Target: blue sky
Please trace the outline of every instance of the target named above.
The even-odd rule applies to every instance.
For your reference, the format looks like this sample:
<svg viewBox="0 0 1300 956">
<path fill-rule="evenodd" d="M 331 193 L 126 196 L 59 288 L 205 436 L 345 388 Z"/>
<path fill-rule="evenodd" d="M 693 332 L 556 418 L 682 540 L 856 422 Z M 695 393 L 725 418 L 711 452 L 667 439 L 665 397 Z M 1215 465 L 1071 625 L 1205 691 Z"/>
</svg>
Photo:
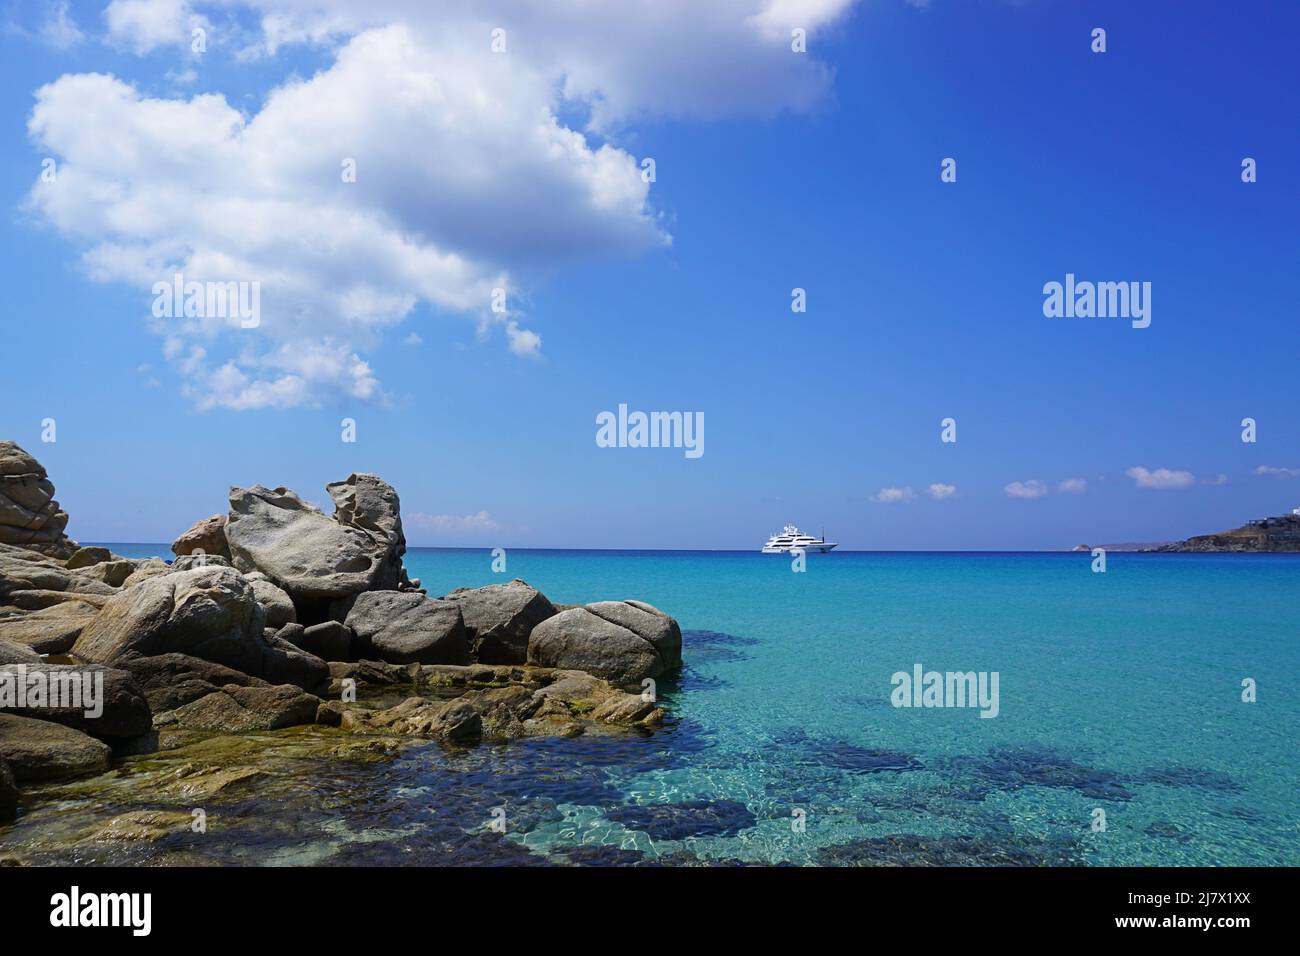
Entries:
<svg viewBox="0 0 1300 956">
<path fill-rule="evenodd" d="M 350 14 L 292 0 L 216 4 L 124 0 L 66 5 L 10 2 L 2 10 L 0 194 L 7 303 L 0 429 L 44 461 L 79 540 L 168 541 L 197 518 L 222 510 L 229 484 L 285 485 L 320 503 L 325 482 L 372 470 L 398 487 L 412 544 L 492 547 L 753 548 L 789 520 L 857 549 L 1032 549 L 1189 536 L 1300 507 L 1300 406 L 1294 391 L 1299 158 L 1294 53 L 1300 10 L 1293 4 L 1130 3 L 729 0 L 703 18 L 689 4 L 661 3 L 652 27 L 632 7 L 606 21 L 557 2 L 553 22 L 514 4 L 450 5 L 435 20 L 393 0 Z M 179 262 L 198 279 L 258 279 L 265 286 L 262 327 L 252 330 L 154 319 L 150 286 Z M 1152 283 L 1152 323 L 1043 317 L 1043 285 L 1070 272 L 1082 279 Z M 595 416 L 618 407 L 705 413 L 705 450 L 597 448 Z M 808 24 L 809 53 L 789 52 L 789 23 Z M 358 158 L 358 184 L 336 184 L 339 156 Z M 509 316 L 488 310 L 484 289 L 508 288 Z M 509 51 L 492 59 L 486 33 L 505 23 Z M 42 158 L 56 159 L 58 181 L 39 187 Z M 1042 482 L 1041 497 L 1013 497 L 1013 483 Z M 957 419 L 958 442 L 940 443 L 940 419 Z M 790 312 L 792 288 L 807 289 L 807 313 Z M 957 183 L 939 181 L 944 157 L 957 159 Z M 1090 52 L 1092 28 L 1106 28 L 1107 52 Z M 1258 161 L 1258 182 L 1241 182 L 1242 158 Z M 1258 421 L 1258 442 L 1240 441 L 1245 416 Z M 356 419 L 357 442 L 340 441 L 342 418 Z M 41 443 L 42 419 L 56 419 L 57 442 Z M 656 161 L 652 185 L 638 175 L 642 157 Z M 207 51 L 191 51 L 193 28 L 205 30 Z"/>
</svg>

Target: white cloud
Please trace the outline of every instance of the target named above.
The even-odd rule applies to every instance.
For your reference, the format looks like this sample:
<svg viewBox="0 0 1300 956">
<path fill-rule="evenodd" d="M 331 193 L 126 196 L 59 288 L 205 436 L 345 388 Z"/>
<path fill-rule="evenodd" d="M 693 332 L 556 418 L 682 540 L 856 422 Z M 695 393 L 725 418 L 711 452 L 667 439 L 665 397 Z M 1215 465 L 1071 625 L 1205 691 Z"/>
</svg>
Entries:
<svg viewBox="0 0 1300 956">
<path fill-rule="evenodd" d="M 537 334 L 529 330 L 520 328 L 515 320 L 509 320 L 505 326 L 511 352 L 522 357 L 536 358 L 540 355 L 541 339 Z"/>
<path fill-rule="evenodd" d="M 507 53 L 497 54 L 494 69 L 535 73 L 548 87 L 589 110 L 589 128 L 607 130 L 620 127 L 643 115 L 713 119 L 736 114 L 762 115 L 813 108 L 829 91 L 833 73 L 817 56 L 816 38 L 845 17 L 856 0 L 627 0 L 594 3 L 589 0 L 456 0 L 438 3 L 419 0 L 248 0 L 239 4 L 259 13 L 262 30 L 255 53 L 270 54 L 289 44 L 328 44 L 378 26 L 401 22 L 422 39 L 456 50 L 478 46 L 487 52 L 492 28 L 506 29 Z M 791 28 L 798 26 L 809 32 L 809 53 L 791 52 Z"/>
<path fill-rule="evenodd" d="M 403 513 L 403 525 L 439 533 L 449 533 L 469 531 L 493 531 L 499 529 L 499 525 L 485 509 L 473 514 L 462 516 L 439 514 L 435 515 L 418 512 Z"/>
<path fill-rule="evenodd" d="M 1058 493 L 1077 494 L 1085 493 L 1088 487 L 1088 483 L 1086 479 L 1082 478 L 1067 478 L 1058 484 L 1057 489 Z"/>
<path fill-rule="evenodd" d="M 942 500 L 953 496 L 957 490 L 957 486 L 950 484 L 938 483 L 934 483 L 929 486 L 927 490 L 931 497 L 937 500 Z"/>
<path fill-rule="evenodd" d="M 257 330 L 239 330 L 237 320 L 186 319 L 158 322 L 159 332 L 217 348 L 223 336 L 229 347 L 219 377 L 201 377 L 186 390 L 201 407 L 282 407 L 319 402 L 342 383 L 345 394 L 378 393 L 359 375 L 298 375 L 259 381 L 256 365 L 285 365 L 288 345 L 314 355 L 374 347 L 379 327 L 399 322 L 420 302 L 503 327 L 512 353 L 536 357 L 542 340 L 512 317 L 490 311 L 492 289 L 511 287 L 506 263 L 529 265 L 604 252 L 639 252 L 668 242 L 648 204 L 648 190 L 632 155 L 564 128 L 539 102 L 528 78 L 424 51 L 402 27 L 363 34 L 344 47 L 333 67 L 307 81 L 291 83 L 273 92 L 259 114 L 246 118 L 217 94 L 174 100 L 151 99 L 111 76 L 69 75 L 40 89 L 28 127 L 34 140 L 61 160 L 57 182 L 34 185 L 30 205 L 65 234 L 90 243 L 82 262 L 96 280 L 129 282 L 145 290 L 179 272 L 189 281 L 259 281 L 262 322 Z M 342 182 L 343 159 L 356 159 L 357 182 Z"/>
<path fill-rule="evenodd" d="M 1138 466 L 1126 470 L 1126 474 L 1134 479 L 1138 488 L 1154 489 L 1159 490 L 1182 489 L 1189 487 L 1195 483 L 1195 477 L 1192 473 L 1185 471 L 1172 470 L 1165 468 L 1150 470 L 1144 467 Z"/>
<path fill-rule="evenodd" d="M 41 39 L 50 46 L 60 50 L 68 50 L 84 41 L 85 36 L 74 21 L 69 8 L 69 0 L 59 0 L 51 9 L 39 32 Z"/>
<path fill-rule="evenodd" d="M 1214 478 L 1202 479 L 1202 483 L 1206 484 L 1219 486 L 1226 485 L 1230 482 L 1227 474 L 1221 473 Z"/>
<path fill-rule="evenodd" d="M 1040 498 L 1048 494 L 1048 487 L 1044 482 L 1035 479 L 1025 482 L 1015 481 L 1004 486 L 1004 492 L 1009 498 L 1030 500 Z"/>
<path fill-rule="evenodd" d="M 402 344 L 411 347 L 417 347 L 423 344 L 423 338 L 414 332 L 410 332 L 402 341 Z"/>
<path fill-rule="evenodd" d="M 877 495 L 871 496 L 869 500 L 878 503 L 887 504 L 907 502 L 911 501 L 916 497 L 911 487 L 884 487 Z"/>
<path fill-rule="evenodd" d="M 1280 478 L 1291 478 L 1300 477 L 1300 468 L 1291 468 L 1277 467 L 1261 465 L 1255 469 L 1254 474 L 1258 476 L 1268 476 Z"/>
<path fill-rule="evenodd" d="M 208 27 L 206 19 L 196 15 L 187 0 L 112 0 L 103 12 L 109 41 L 140 55 L 148 53 L 159 47 L 173 45 L 190 45 L 191 31 L 195 26 Z"/>
<path fill-rule="evenodd" d="M 334 62 L 307 80 L 292 78 L 260 99 L 260 109 L 245 114 L 218 92 L 172 99 L 151 98 L 113 76 L 68 74 L 39 89 L 27 129 L 36 146 L 59 161 L 58 181 L 33 185 L 28 207 L 83 248 L 83 266 L 96 281 L 131 283 L 143 292 L 179 271 L 188 281 L 258 281 L 262 291 L 262 324 L 254 331 L 220 318 L 155 321 L 168 355 L 192 376 L 184 389 L 200 407 L 255 408 L 318 404 L 336 394 L 383 396 L 363 356 L 419 305 L 471 318 L 520 357 L 538 358 L 543 341 L 519 312 L 495 313 L 488 308 L 493 288 L 509 289 L 571 259 L 640 253 L 671 244 L 635 156 L 612 141 L 642 117 L 712 118 L 810 109 L 828 93 L 832 76 L 813 43 L 808 54 L 791 53 L 788 28 L 801 25 L 813 39 L 842 19 L 855 0 L 628 0 L 614 5 L 575 0 L 429 3 L 419 0 L 113 0 L 103 12 L 109 43 L 141 54 L 189 43 L 192 28 L 219 19 L 226 48 L 265 57 L 290 44 L 317 44 Z M 491 29 L 507 29 L 507 54 L 490 51 Z M 343 161 L 355 160 L 356 182 L 342 181 Z M 194 77 L 192 66 L 168 74 L 178 85 Z M 313 359 L 311 369 L 294 368 L 294 349 Z"/>
</svg>

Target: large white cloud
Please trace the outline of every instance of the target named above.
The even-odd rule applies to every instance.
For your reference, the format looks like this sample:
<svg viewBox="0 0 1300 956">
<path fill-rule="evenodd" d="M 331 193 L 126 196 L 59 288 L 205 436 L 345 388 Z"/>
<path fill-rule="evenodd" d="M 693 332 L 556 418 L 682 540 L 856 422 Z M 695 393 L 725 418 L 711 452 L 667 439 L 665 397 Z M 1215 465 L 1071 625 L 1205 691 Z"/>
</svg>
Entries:
<svg viewBox="0 0 1300 956">
<path fill-rule="evenodd" d="M 248 408 L 310 404 L 329 394 L 378 399 L 384 393 L 363 355 L 420 302 L 474 318 L 482 331 L 499 328 L 511 352 L 538 355 L 542 341 L 514 306 L 515 275 L 535 275 L 560 260 L 604 254 L 634 254 L 670 243 L 635 156 L 606 139 L 645 113 L 699 118 L 810 107 L 826 90 L 830 73 L 813 56 L 790 51 L 789 28 L 816 30 L 838 18 L 853 0 L 632 0 L 618 4 L 557 0 L 547 4 L 314 0 L 113 0 L 103 17 L 111 43 L 140 53 L 187 41 L 195 23 L 208 27 L 210 50 L 269 56 L 290 43 L 327 44 L 335 55 L 333 65 L 307 80 L 293 79 L 268 94 L 260 111 L 245 115 L 218 92 L 181 99 L 152 99 L 118 78 L 100 74 L 69 74 L 38 90 L 28 132 L 38 148 L 59 161 L 57 180 L 34 185 L 29 205 L 56 228 L 82 242 L 85 266 L 97 280 L 130 282 L 146 291 L 180 271 L 187 280 L 260 282 L 261 325 L 241 330 L 238 318 L 159 319 L 168 352 L 189 376 L 188 392 L 201 407 Z M 560 122 L 578 100 L 588 108 L 586 132 Z M 494 27 L 506 29 L 506 53 L 493 53 L 490 42 Z M 496 288 L 508 289 L 506 311 L 489 308 Z M 343 161 L 355 161 L 356 182 L 343 182 Z M 254 12 L 255 31 L 234 14 Z"/>
</svg>

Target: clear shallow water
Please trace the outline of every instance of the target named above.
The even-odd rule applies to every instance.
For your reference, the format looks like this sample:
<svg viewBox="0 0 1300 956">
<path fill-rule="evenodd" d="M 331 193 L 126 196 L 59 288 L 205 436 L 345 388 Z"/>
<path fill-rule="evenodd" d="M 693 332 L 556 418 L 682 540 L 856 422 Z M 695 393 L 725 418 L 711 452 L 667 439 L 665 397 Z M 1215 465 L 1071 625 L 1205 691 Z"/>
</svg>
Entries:
<svg viewBox="0 0 1300 956">
<path fill-rule="evenodd" d="M 431 744 L 405 751 L 399 758 L 337 772 L 336 790 L 292 811 L 293 838 L 236 833 L 205 851 L 219 859 L 274 862 L 622 862 L 695 859 L 760 863 L 985 862 L 1120 864 L 1299 864 L 1300 557 L 1110 554 L 1107 574 L 1091 574 L 1088 554 L 838 554 L 809 556 L 807 573 L 791 573 L 789 558 L 743 553 L 510 551 L 507 575 L 493 574 L 488 551 L 412 549 L 405 563 L 433 595 L 519 576 L 564 604 L 634 596 L 676 615 L 685 633 L 683 677 L 659 688 L 673 715 L 668 728 L 655 736 L 524 742 L 454 754 Z M 917 664 L 936 671 L 998 671 L 1001 714 L 982 720 L 975 709 L 907 709 L 890 706 L 891 675 Z M 506 837 L 487 841 L 474 833 L 502 803 L 508 807 Z M 1241 680 L 1258 681 L 1258 703 L 1241 702 Z M 165 552 L 156 546 L 112 546 L 132 557 Z M 1090 829 L 1098 807 L 1107 815 L 1105 833 Z M 796 809 L 807 815 L 805 833 L 791 830 Z"/>
</svg>

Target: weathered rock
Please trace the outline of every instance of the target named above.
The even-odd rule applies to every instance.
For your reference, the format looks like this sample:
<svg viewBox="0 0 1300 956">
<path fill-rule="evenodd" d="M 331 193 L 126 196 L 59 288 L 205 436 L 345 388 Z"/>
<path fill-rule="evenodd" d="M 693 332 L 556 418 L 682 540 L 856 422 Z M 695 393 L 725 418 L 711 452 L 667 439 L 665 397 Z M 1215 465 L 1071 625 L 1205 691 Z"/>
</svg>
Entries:
<svg viewBox="0 0 1300 956">
<path fill-rule="evenodd" d="M 634 684 L 645 678 L 656 678 L 667 669 L 659 651 L 651 641 L 627 627 L 611 620 L 608 608 L 604 617 L 584 608 L 575 608 L 561 612 L 537 625 L 529 638 L 528 662 L 543 666 L 581 670 L 621 685 Z"/>
<path fill-rule="evenodd" d="M 84 628 L 98 614 L 98 608 L 82 601 L 71 600 L 28 613 L 15 609 L 0 609 L 0 640 L 29 647 L 38 654 L 61 654 L 69 651 Z"/>
<path fill-rule="evenodd" d="M 0 639 L 0 666 L 8 664 L 33 664 L 42 662 L 41 656 L 25 644 L 17 644 L 6 641 Z"/>
<path fill-rule="evenodd" d="M 131 652 L 119 657 L 114 661 L 114 667 L 132 674 L 154 714 L 170 711 L 222 689 L 227 685 L 250 686 L 270 686 L 264 681 L 228 667 L 198 658 L 176 653 L 145 656 Z"/>
<path fill-rule="evenodd" d="M 227 558 L 219 555 L 211 555 L 204 553 L 194 553 L 178 557 L 168 566 L 168 573 L 191 570 L 204 567 L 232 567 L 231 561 Z"/>
<path fill-rule="evenodd" d="M 7 762 L 0 757 L 0 822 L 6 822 L 13 819 L 16 815 L 18 804 L 18 792 L 15 777 Z"/>
<path fill-rule="evenodd" d="M 290 641 L 301 649 L 327 662 L 336 661 L 349 661 L 352 655 L 353 632 L 348 626 L 334 621 L 326 621 L 305 629 L 297 641 Z"/>
<path fill-rule="evenodd" d="M 67 569 L 62 562 L 25 548 L 0 543 L 0 601 L 12 602 L 12 594 L 32 591 L 82 593 L 110 595 L 115 589 L 96 579 L 93 569 Z"/>
<path fill-rule="evenodd" d="M 15 590 L 65 590 L 71 573 L 61 562 L 25 548 L 0 542 L 0 598 Z"/>
<path fill-rule="evenodd" d="M 144 694 L 129 672 L 95 665 L 74 666 L 39 663 L 0 664 L 0 684 L 16 690 L 19 683 L 25 681 L 26 689 L 22 707 L 16 692 L 12 697 L 0 691 L 0 712 L 55 722 L 109 742 L 139 737 L 152 730 L 152 713 Z M 39 698 L 33 695 L 36 690 L 41 690 Z"/>
<path fill-rule="evenodd" d="M 526 662 L 529 635 L 536 625 L 557 613 L 550 601 L 536 589 L 518 578 L 508 583 L 477 588 L 460 588 L 446 595 L 445 600 L 456 602 L 460 606 L 463 620 L 471 641 L 471 658 L 482 663 L 522 663 Z"/>
<path fill-rule="evenodd" d="M 416 697 L 386 710 L 371 713 L 350 708 L 342 714 L 341 725 L 343 730 L 362 731 L 386 730 L 400 734 L 436 738 L 459 744 L 476 743 L 482 736 L 482 718 L 475 708 L 462 701 L 431 701 Z"/>
<path fill-rule="evenodd" d="M 53 496 L 55 490 L 42 465 L 13 441 L 0 441 L 0 543 L 19 546 L 65 560 L 77 550 L 77 544 L 63 534 L 69 519 Z"/>
<path fill-rule="evenodd" d="M 112 752 L 108 745 L 74 729 L 52 722 L 0 713 L 0 759 L 7 761 L 18 783 L 58 779 L 101 772 L 108 768 Z"/>
<path fill-rule="evenodd" d="M 246 687 L 231 685 L 187 704 L 159 718 L 160 725 L 174 725 L 181 728 L 218 731 L 232 733 L 279 729 L 285 727 L 314 723 L 322 700 L 291 685 Z"/>
<path fill-rule="evenodd" d="M 26 610 L 39 610 L 70 602 L 81 602 L 97 609 L 102 608 L 110 596 L 116 591 L 108 586 L 96 585 L 102 588 L 102 593 L 90 593 L 44 590 L 19 590 L 11 592 L 6 599 L 14 607 Z"/>
<path fill-rule="evenodd" d="M 343 715 L 348 709 L 347 705 L 338 700 L 325 700 L 319 705 L 315 719 L 315 723 L 328 726 L 340 726 Z"/>
<path fill-rule="evenodd" d="M 328 687 L 330 677 L 329 666 L 325 661 L 277 636 L 265 638 L 266 646 L 263 652 L 261 667 L 257 674 L 272 684 L 292 684 L 312 693 L 319 693 Z"/>
<path fill-rule="evenodd" d="M 78 582 L 92 581 L 106 585 L 112 588 L 119 588 L 137 569 L 137 562 L 127 559 L 114 559 L 101 562 L 79 569 L 77 576 Z"/>
<path fill-rule="evenodd" d="M 588 713 L 590 719 L 607 723 L 626 724 L 642 722 L 657 713 L 656 723 L 662 720 L 662 711 L 657 708 L 655 702 L 637 694 L 613 693 Z"/>
<path fill-rule="evenodd" d="M 133 587 L 151 578 L 170 572 L 171 568 L 166 562 L 159 558 L 154 557 L 136 563 L 136 567 L 132 574 L 122 583 L 121 588 L 125 589 Z"/>
<path fill-rule="evenodd" d="M 332 519 L 285 488 L 231 488 L 226 536 L 235 567 L 244 571 L 260 571 L 292 597 L 301 623 L 316 624 L 327 616 L 329 603 L 369 590 L 396 588 L 406 581 L 400 557 L 406 547 L 401 531 L 397 494 L 385 483 L 371 475 L 353 475 L 346 481 L 328 486 L 339 510 Z"/>
<path fill-rule="evenodd" d="M 358 595 L 345 621 L 354 633 L 353 650 L 356 656 L 365 659 L 377 658 L 391 663 L 464 664 L 469 662 L 469 641 L 458 602 L 430 599 L 416 591 L 367 591 Z"/>
<path fill-rule="evenodd" d="M 226 514 L 218 514 L 198 521 L 172 543 L 172 550 L 178 557 L 200 551 L 209 555 L 217 555 L 230 559 L 231 557 L 225 533 L 227 518 Z"/>
<path fill-rule="evenodd" d="M 267 643 L 261 634 L 266 616 L 249 583 L 238 572 L 226 567 L 208 567 L 159 575 L 115 595 L 83 631 L 72 650 L 82 660 L 106 664 L 131 651 L 145 656 L 175 652 L 209 660 L 256 676 L 261 675 Z"/>
<path fill-rule="evenodd" d="M 65 568 L 74 569 L 89 567 L 96 564 L 113 560 L 114 556 L 109 549 L 98 546 L 84 546 L 77 549 L 65 563 Z"/>
<path fill-rule="evenodd" d="M 635 600 L 598 602 L 586 605 L 587 610 L 611 622 L 627 628 L 653 645 L 663 661 L 665 671 L 673 671 L 681 666 L 681 653 L 682 641 L 680 628 L 675 619 L 649 604 Z"/>
<path fill-rule="evenodd" d="M 266 612 L 266 626 L 277 630 L 287 624 L 296 622 L 296 612 L 290 596 L 260 572 L 250 572 L 244 576 L 252 585 L 256 598 Z"/>
</svg>

